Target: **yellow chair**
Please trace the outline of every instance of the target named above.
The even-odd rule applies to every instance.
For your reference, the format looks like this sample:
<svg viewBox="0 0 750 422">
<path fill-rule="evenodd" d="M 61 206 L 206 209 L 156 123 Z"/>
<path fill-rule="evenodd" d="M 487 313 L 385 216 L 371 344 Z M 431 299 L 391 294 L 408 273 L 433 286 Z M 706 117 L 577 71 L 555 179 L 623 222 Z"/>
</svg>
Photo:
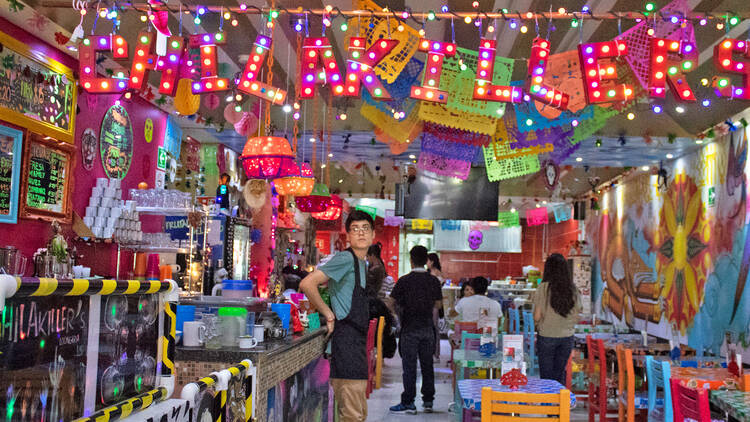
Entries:
<svg viewBox="0 0 750 422">
<path fill-rule="evenodd" d="M 561 390 L 559 394 L 543 394 L 493 391 L 490 387 L 483 387 L 481 398 L 481 422 L 570 422 L 570 391 L 566 389 Z"/>
<path fill-rule="evenodd" d="M 375 379 L 375 389 L 380 389 L 382 381 L 383 355 L 383 335 L 385 323 L 385 320 L 383 316 L 380 316 L 378 323 L 376 344 L 377 350 L 376 360 Z"/>
</svg>

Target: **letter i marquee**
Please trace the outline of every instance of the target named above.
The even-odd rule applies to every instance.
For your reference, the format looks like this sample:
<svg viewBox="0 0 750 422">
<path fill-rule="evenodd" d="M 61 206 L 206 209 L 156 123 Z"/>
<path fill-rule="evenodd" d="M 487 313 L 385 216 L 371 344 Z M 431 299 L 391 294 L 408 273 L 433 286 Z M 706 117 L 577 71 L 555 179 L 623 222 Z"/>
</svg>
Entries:
<svg viewBox="0 0 750 422">
<path fill-rule="evenodd" d="M 475 80 L 473 98 L 477 100 L 518 103 L 522 102 L 523 92 L 521 88 L 508 86 L 492 85 L 492 81 L 494 73 L 495 54 L 496 40 L 481 39 L 479 47 L 479 59 L 477 65 L 477 71 Z"/>
<path fill-rule="evenodd" d="M 201 77 L 199 81 L 192 82 L 192 90 L 194 94 L 209 92 L 221 91 L 229 89 L 228 78 L 218 78 L 217 52 L 215 46 L 226 44 L 226 38 L 223 32 L 212 34 L 208 33 L 191 35 L 189 39 L 190 48 L 200 48 L 200 59 Z"/>
<path fill-rule="evenodd" d="M 685 73 L 691 71 L 698 60 L 698 51 L 694 43 L 658 38 L 651 38 L 651 66 L 649 78 L 649 93 L 650 97 L 665 98 L 666 81 L 668 81 L 676 100 L 687 102 L 695 102 L 696 98 L 688 84 Z M 680 56 L 680 60 L 673 60 L 671 56 Z"/>
<path fill-rule="evenodd" d="M 715 67 L 722 72 L 738 74 L 742 75 L 742 86 L 735 86 L 731 84 L 728 78 L 722 78 L 713 84 L 716 92 L 719 96 L 746 100 L 750 100 L 750 62 L 735 60 L 733 57 L 734 52 L 740 54 L 745 58 L 750 59 L 750 46 L 747 40 L 729 39 L 725 39 L 715 46 L 714 51 L 714 59 Z"/>
<path fill-rule="evenodd" d="M 400 41 L 391 39 L 381 39 L 374 42 L 365 52 L 365 38 L 357 37 L 351 37 L 349 44 L 349 56 L 347 74 L 345 82 L 345 87 L 340 90 L 337 86 L 333 94 L 337 96 L 345 95 L 343 96 L 360 97 L 360 92 L 361 84 L 364 83 L 365 87 L 375 100 L 391 100 L 390 95 L 374 72 L 374 67 L 393 50 Z"/>
<path fill-rule="evenodd" d="M 422 86 L 412 86 L 410 97 L 421 100 L 442 103 L 447 103 L 447 92 L 439 90 L 439 85 L 442 72 L 442 65 L 445 56 L 453 57 L 456 52 L 456 46 L 452 43 L 444 43 L 420 38 L 419 51 L 428 52 L 427 60 L 425 64 L 425 68 Z"/>
<path fill-rule="evenodd" d="M 239 82 L 238 89 L 244 92 L 272 102 L 272 104 L 280 104 L 284 102 L 286 98 L 287 92 L 257 80 L 259 75 L 267 54 L 272 44 L 272 38 L 261 35 L 258 35 Z"/>
<path fill-rule="evenodd" d="M 335 59 L 330 41 L 324 37 L 319 38 L 305 38 L 302 49 L 301 68 L 301 82 L 300 99 L 310 99 L 314 97 L 316 81 L 316 73 L 321 83 L 326 82 L 330 83 L 334 93 L 342 93 L 344 89 L 341 74 Z M 318 66 L 319 60 L 322 64 L 322 70 Z"/>
<path fill-rule="evenodd" d="M 128 59 L 128 46 L 126 41 L 121 35 L 114 35 L 98 36 L 92 35 L 83 39 L 79 46 L 79 65 L 81 84 L 87 92 L 98 94 L 109 93 L 121 93 L 127 89 L 128 83 L 127 79 L 111 78 L 99 78 L 96 71 L 97 61 L 96 59 L 97 51 L 111 51 L 115 60 Z"/>
<path fill-rule="evenodd" d="M 605 65 L 600 63 L 601 58 L 613 58 L 628 55 L 627 44 L 623 41 L 611 41 L 582 44 L 578 45 L 580 64 L 583 77 L 583 84 L 587 102 L 590 104 L 625 101 L 633 98 L 633 90 L 629 85 L 606 83 L 617 79 L 617 73 L 615 63 L 610 63 Z"/>
<path fill-rule="evenodd" d="M 566 110 L 569 102 L 569 95 L 552 87 L 542 84 L 550 54 L 550 41 L 538 37 L 533 40 L 527 73 L 526 88 L 529 94 L 533 99 L 561 110 Z"/>
</svg>

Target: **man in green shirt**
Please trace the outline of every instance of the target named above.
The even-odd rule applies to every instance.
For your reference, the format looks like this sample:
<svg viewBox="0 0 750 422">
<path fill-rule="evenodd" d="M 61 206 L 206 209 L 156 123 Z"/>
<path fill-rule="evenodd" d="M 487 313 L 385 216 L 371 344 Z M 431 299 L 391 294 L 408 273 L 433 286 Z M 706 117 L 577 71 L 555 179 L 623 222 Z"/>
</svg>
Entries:
<svg viewBox="0 0 750 422">
<path fill-rule="evenodd" d="M 313 307 L 325 318 L 331 343 L 331 382 L 338 405 L 339 418 L 340 422 L 356 422 L 365 421 L 367 416 L 366 392 L 368 375 L 366 352 L 366 343 L 369 320 L 368 302 L 365 292 L 367 262 L 365 260 L 367 251 L 374 238 L 374 223 L 371 215 L 355 209 L 347 219 L 345 225 L 350 245 L 349 249 L 338 253 L 301 281 L 300 288 L 305 294 Z M 318 285 L 328 283 L 332 309 L 326 305 L 318 291 Z"/>
</svg>

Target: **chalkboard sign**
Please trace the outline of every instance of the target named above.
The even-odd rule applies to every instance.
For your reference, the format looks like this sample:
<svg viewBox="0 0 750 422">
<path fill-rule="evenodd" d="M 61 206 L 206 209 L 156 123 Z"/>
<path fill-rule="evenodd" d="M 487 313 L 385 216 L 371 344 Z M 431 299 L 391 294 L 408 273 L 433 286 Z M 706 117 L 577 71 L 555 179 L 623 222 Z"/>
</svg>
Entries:
<svg viewBox="0 0 750 422">
<path fill-rule="evenodd" d="M 82 416 L 86 379 L 89 309 L 89 297 L 46 296 L 35 298 L 11 298 L 6 300 L 0 330 L 0 406 L 3 416 L 2 420 L 23 421 L 70 421 Z"/>
<path fill-rule="evenodd" d="M 20 187 L 20 180 L 23 134 L 21 131 L 0 124 L 0 223 L 17 223 L 18 201 Z"/>
<path fill-rule="evenodd" d="M 36 134 L 32 134 L 26 146 L 26 151 L 24 155 L 24 176 L 21 206 L 21 217 L 38 217 L 46 219 L 61 219 L 65 222 L 71 222 L 70 191 L 72 185 L 73 153 L 72 148 L 58 142 L 43 139 Z"/>
<path fill-rule="evenodd" d="M 73 75 L 73 71 L 60 63 L 45 56 L 0 31 L 0 42 L 4 48 L 0 52 L 0 113 L 6 121 L 71 144 L 74 144 L 74 129 L 76 98 L 76 82 Z"/>
</svg>

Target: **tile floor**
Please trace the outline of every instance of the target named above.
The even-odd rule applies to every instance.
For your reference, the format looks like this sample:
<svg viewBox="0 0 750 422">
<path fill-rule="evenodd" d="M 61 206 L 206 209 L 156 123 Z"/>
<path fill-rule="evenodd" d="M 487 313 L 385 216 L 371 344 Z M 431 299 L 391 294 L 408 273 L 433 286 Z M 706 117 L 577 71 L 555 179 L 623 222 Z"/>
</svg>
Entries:
<svg viewBox="0 0 750 422">
<path fill-rule="evenodd" d="M 435 369 L 436 387 L 436 395 L 434 405 L 434 413 L 426 414 L 422 412 L 422 404 L 419 392 L 422 376 L 418 376 L 417 385 L 418 396 L 415 403 L 418 410 L 417 415 L 397 414 L 391 414 L 388 410 L 390 406 L 399 403 L 402 390 L 402 378 L 401 361 L 397 352 L 394 358 L 385 360 L 383 370 L 382 387 L 372 393 L 368 401 L 368 416 L 367 421 L 377 422 L 382 421 L 396 422 L 401 421 L 418 422 L 422 421 L 439 422 L 457 421 L 455 414 L 448 411 L 448 407 L 453 400 L 453 395 L 451 383 L 451 370 L 446 363 L 450 353 L 450 347 L 447 340 L 441 340 L 441 363 L 436 365 Z M 579 404 L 571 414 L 571 421 L 588 421 L 586 410 Z"/>
</svg>

